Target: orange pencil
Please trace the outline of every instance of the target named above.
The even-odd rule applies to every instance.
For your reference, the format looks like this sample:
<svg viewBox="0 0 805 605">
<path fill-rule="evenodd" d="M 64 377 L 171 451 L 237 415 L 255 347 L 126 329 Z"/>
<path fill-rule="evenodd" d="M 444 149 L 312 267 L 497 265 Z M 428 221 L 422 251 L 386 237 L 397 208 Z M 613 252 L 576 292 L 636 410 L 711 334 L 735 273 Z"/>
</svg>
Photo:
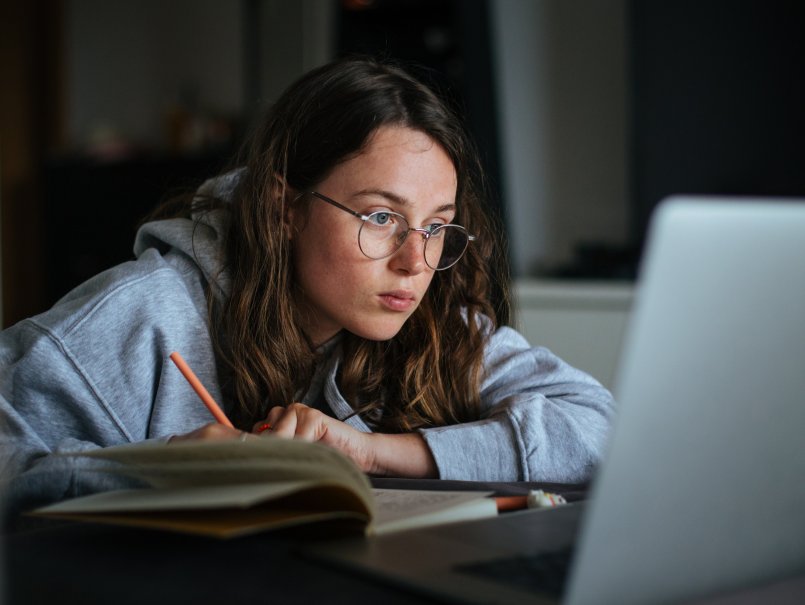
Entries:
<svg viewBox="0 0 805 605">
<path fill-rule="evenodd" d="M 498 511 L 510 511 L 528 508 L 542 508 L 559 506 L 568 502 L 562 495 L 553 493 L 545 492 L 542 490 L 531 490 L 529 495 L 507 496 L 499 496 L 495 497 Z"/>
<path fill-rule="evenodd" d="M 518 510 L 528 508 L 528 496 L 523 495 L 521 496 L 499 496 L 495 497 L 498 511 L 505 511 Z"/>
<path fill-rule="evenodd" d="M 206 389 L 178 352 L 173 352 L 170 356 L 170 358 L 182 373 L 208 409 L 219 423 L 234 429 L 234 427 L 225 414 Z"/>
</svg>

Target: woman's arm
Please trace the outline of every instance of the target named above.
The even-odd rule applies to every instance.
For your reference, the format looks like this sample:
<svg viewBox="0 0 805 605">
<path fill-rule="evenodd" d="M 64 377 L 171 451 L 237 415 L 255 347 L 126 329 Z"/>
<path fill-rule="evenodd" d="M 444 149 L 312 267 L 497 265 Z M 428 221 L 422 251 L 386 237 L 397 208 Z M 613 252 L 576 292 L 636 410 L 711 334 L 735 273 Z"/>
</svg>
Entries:
<svg viewBox="0 0 805 605">
<path fill-rule="evenodd" d="M 532 348 L 520 334 L 509 328 L 501 328 L 492 335 L 485 354 L 484 375 L 481 391 L 484 418 L 475 422 L 421 431 L 435 459 L 441 478 L 486 481 L 537 481 L 573 483 L 589 480 L 600 461 L 607 439 L 615 406 L 611 394 L 592 377 L 564 362 L 544 348 Z"/>
<path fill-rule="evenodd" d="M 61 456 L 61 452 L 73 452 L 148 440 L 165 441 L 170 434 L 183 433 L 212 419 L 209 413 L 164 352 L 178 346 L 215 395 L 221 397 L 210 376 L 214 376 L 214 361 L 203 321 L 196 321 L 194 305 L 188 304 L 186 289 L 176 280 L 174 272 L 158 264 L 155 268 L 140 261 L 142 272 L 128 271 L 120 281 L 115 273 L 102 274 L 80 288 L 47 313 L 21 322 L 0 333 L 0 481 L 11 513 L 70 497 L 132 484 L 103 470 L 106 463 L 84 458 Z"/>
<path fill-rule="evenodd" d="M 520 334 L 508 328 L 501 328 L 491 335 L 485 354 L 483 380 L 481 388 L 482 417 L 479 421 L 422 430 L 411 434 L 389 435 L 360 430 L 300 403 L 273 408 L 266 419 L 280 437 L 320 441 L 338 449 L 354 460 L 361 469 L 372 474 L 402 477 L 439 477 L 443 479 L 490 481 L 535 481 L 577 483 L 590 479 L 602 456 L 614 411 L 612 395 L 592 377 L 568 365 L 544 348 L 532 348 Z"/>
</svg>

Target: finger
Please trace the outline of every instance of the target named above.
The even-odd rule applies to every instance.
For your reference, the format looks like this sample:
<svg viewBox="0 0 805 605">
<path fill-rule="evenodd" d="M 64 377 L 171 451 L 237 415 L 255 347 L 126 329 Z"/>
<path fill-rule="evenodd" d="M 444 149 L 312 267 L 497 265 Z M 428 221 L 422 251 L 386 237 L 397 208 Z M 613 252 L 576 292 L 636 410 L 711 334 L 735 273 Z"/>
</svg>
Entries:
<svg viewBox="0 0 805 605">
<path fill-rule="evenodd" d="M 281 408 L 279 413 L 275 411 L 278 408 L 273 408 L 268 418 L 274 418 L 274 421 L 268 420 L 272 425 L 272 435 L 284 438 L 294 438 L 296 432 L 297 422 L 297 411 L 289 406 L 289 408 Z"/>
<path fill-rule="evenodd" d="M 253 424 L 251 432 L 255 434 L 261 434 L 272 431 L 277 421 L 281 418 L 285 411 L 285 408 L 281 406 L 274 406 L 267 414 L 265 419 L 259 421 Z"/>
<path fill-rule="evenodd" d="M 252 433 L 259 435 L 267 432 L 271 432 L 273 430 L 273 426 L 270 422 L 262 421 L 257 423 L 253 426 Z"/>
<path fill-rule="evenodd" d="M 286 408 L 281 406 L 276 406 L 270 410 L 265 420 L 260 427 L 260 434 L 266 435 L 275 433 L 277 425 L 286 413 Z"/>
<path fill-rule="evenodd" d="M 318 410 L 312 408 L 296 409 L 297 417 L 297 424 L 294 438 L 299 440 L 310 441 L 319 441 L 327 432 L 328 417 Z"/>
<path fill-rule="evenodd" d="M 273 423 L 267 416 L 266 419 L 256 422 L 253 426 L 251 432 L 255 434 L 261 434 L 265 432 L 271 432 L 273 429 Z"/>
<path fill-rule="evenodd" d="M 265 421 L 275 426 L 280 419 L 285 413 L 287 409 L 283 406 L 275 406 L 270 410 L 266 417 Z"/>
</svg>

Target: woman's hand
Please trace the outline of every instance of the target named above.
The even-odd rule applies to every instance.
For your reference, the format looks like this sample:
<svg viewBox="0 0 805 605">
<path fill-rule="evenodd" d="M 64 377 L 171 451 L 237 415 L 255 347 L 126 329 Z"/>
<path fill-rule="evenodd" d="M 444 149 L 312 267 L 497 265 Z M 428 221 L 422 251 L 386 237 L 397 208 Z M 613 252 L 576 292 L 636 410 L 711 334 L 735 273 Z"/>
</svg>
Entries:
<svg viewBox="0 0 805 605">
<path fill-rule="evenodd" d="M 252 432 L 283 438 L 296 439 L 311 442 L 318 442 L 337 449 L 349 457 L 365 472 L 371 472 L 374 466 L 374 453 L 370 438 L 372 434 L 359 431 L 340 421 L 301 403 L 294 403 L 286 407 L 277 406 L 270 410 L 264 422 L 256 423 Z M 271 426 L 270 433 L 263 430 L 266 423 Z"/>
<path fill-rule="evenodd" d="M 361 470 L 369 474 L 403 477 L 434 477 L 438 475 L 435 463 L 429 449 L 421 435 L 414 433 L 394 435 L 361 432 L 340 421 L 302 403 L 294 403 L 286 407 L 275 407 L 270 410 L 265 420 L 255 424 L 253 431 L 265 435 L 322 443 L 338 450 L 353 460 Z M 271 426 L 270 432 L 265 430 L 266 423 Z"/>
</svg>

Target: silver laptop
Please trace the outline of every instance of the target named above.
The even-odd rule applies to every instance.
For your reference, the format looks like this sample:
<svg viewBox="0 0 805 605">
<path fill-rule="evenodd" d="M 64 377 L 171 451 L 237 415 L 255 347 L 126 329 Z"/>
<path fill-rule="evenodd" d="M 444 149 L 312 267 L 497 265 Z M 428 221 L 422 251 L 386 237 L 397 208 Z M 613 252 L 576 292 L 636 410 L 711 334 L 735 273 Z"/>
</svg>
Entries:
<svg viewBox="0 0 805 605">
<path fill-rule="evenodd" d="M 315 555 L 399 583 L 465 602 L 502 603 L 657 603 L 678 602 L 733 591 L 805 573 L 805 201 L 680 197 L 663 201 L 653 219 L 615 389 L 620 408 L 607 455 L 586 504 L 504 514 L 492 519 L 318 546 Z M 556 573 L 571 560 L 565 580 Z"/>
</svg>

